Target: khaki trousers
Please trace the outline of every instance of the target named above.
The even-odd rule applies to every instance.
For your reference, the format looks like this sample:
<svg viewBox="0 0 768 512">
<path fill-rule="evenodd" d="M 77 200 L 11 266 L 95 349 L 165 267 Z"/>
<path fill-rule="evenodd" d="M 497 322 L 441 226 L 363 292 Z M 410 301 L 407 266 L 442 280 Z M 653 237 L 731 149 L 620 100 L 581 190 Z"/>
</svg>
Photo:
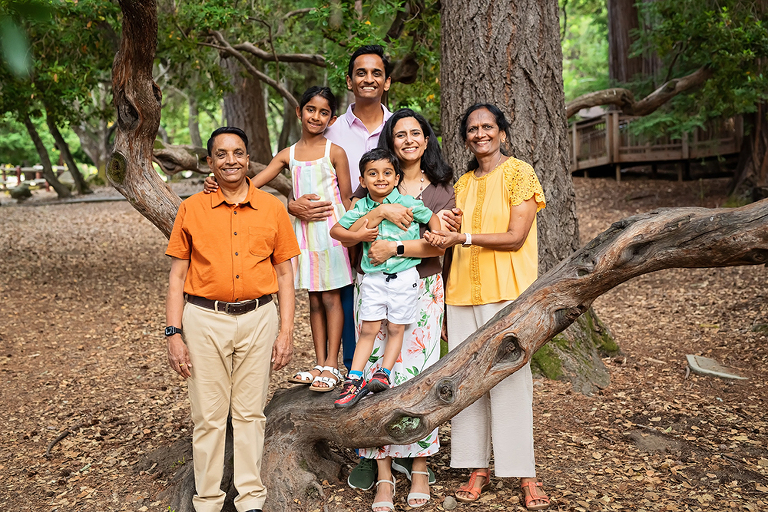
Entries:
<svg viewBox="0 0 768 512">
<path fill-rule="evenodd" d="M 493 449 L 495 473 L 496 477 L 535 477 L 532 409 L 533 387 L 530 363 L 499 383 L 474 403 L 455 416 L 451 422 L 451 468 L 485 468 L 489 466 L 492 445 Z M 475 306 L 447 306 L 447 325 L 449 351 L 454 349 L 512 301 Z"/>
<path fill-rule="evenodd" d="M 196 490 L 193 502 L 196 512 L 220 512 L 224 504 L 226 493 L 220 489 L 223 473 L 227 418 L 231 411 L 234 442 L 234 484 L 238 492 L 234 502 L 238 512 L 262 508 L 266 498 L 266 489 L 262 482 L 260 472 L 264 445 L 265 417 L 263 412 L 268 391 L 272 348 L 277 334 L 279 322 L 275 303 L 271 302 L 253 311 L 242 315 L 234 316 L 206 309 L 187 303 L 184 308 L 182 326 L 192 365 L 192 376 L 187 380 L 194 428 L 193 437 L 193 456 Z"/>
</svg>

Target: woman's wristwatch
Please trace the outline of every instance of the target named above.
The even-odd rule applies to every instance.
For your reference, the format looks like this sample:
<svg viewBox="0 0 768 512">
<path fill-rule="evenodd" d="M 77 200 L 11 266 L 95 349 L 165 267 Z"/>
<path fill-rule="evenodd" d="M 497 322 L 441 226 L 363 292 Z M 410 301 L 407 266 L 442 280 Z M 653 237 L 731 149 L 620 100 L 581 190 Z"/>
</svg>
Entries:
<svg viewBox="0 0 768 512">
<path fill-rule="evenodd" d="M 396 241 L 396 255 L 399 256 L 403 256 L 405 248 L 403 242 L 401 241 Z"/>
<path fill-rule="evenodd" d="M 466 247 L 466 246 L 470 246 L 472 245 L 471 234 L 469 233 L 465 233 L 466 240 L 465 241 L 462 245 Z"/>
</svg>

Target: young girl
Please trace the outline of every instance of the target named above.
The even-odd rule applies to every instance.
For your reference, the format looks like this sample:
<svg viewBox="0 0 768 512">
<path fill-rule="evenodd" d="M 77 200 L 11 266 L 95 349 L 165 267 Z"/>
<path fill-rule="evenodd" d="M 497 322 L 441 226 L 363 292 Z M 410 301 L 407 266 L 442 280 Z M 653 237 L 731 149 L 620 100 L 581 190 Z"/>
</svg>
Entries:
<svg viewBox="0 0 768 512">
<path fill-rule="evenodd" d="M 342 378 L 337 366 L 344 318 L 339 289 L 352 283 L 352 274 L 347 248 L 329 236 L 330 229 L 344 214 L 349 207 L 352 194 L 346 153 L 342 148 L 332 143 L 324 137 L 325 129 L 335 121 L 336 98 L 328 87 L 312 86 L 305 92 L 295 112 L 302 125 L 302 137 L 296 144 L 279 152 L 265 169 L 252 178 L 252 183 L 259 188 L 271 181 L 286 167 L 291 171 L 294 198 L 309 194 L 316 194 L 316 200 L 333 202 L 333 214 L 323 220 L 308 222 L 293 218 L 294 230 L 302 252 L 293 260 L 296 289 L 305 288 L 309 291 L 310 321 L 317 363 L 312 370 L 297 373 L 288 381 L 303 384 L 311 384 L 310 389 L 320 392 L 330 392 Z M 213 178 L 206 178 L 206 190 L 215 190 Z"/>
</svg>

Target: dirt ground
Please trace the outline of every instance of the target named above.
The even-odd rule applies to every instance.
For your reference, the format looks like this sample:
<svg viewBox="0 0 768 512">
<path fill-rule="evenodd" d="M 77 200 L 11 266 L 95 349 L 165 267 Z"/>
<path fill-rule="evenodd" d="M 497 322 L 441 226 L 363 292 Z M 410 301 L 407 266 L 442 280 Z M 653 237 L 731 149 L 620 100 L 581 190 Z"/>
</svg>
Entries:
<svg viewBox="0 0 768 512">
<path fill-rule="evenodd" d="M 0 210 L 0 408 L 0 511 L 167 511 L 168 503 L 161 494 L 176 468 L 189 462 L 190 418 L 185 386 L 166 366 L 164 337 L 164 300 L 169 263 L 164 256 L 165 238 L 125 202 L 48 204 L 52 196 L 37 192 L 27 205 L 18 206 L 3 195 Z M 610 327 L 624 354 L 604 361 L 611 372 L 611 386 L 591 397 L 573 393 L 566 382 L 535 380 L 535 436 L 538 473 L 553 501 L 552 510 L 573 511 L 768 511 L 768 299 L 768 270 L 762 266 L 724 269 L 671 270 L 643 276 L 612 290 L 595 303 L 596 312 Z M 583 243 L 623 217 L 659 207 L 721 205 L 726 181 L 677 182 L 575 179 Z M 425 512 L 443 510 L 444 500 L 466 479 L 466 472 L 449 468 L 450 438 L 448 426 L 441 429 L 442 450 L 430 461 L 439 479 Z M 523 510 L 517 480 L 493 478 L 493 488 L 473 505 L 459 505 L 457 510 Z M 310 366 L 312 348 L 308 324 L 306 296 L 301 294 L 297 318 L 296 357 L 289 367 L 274 376 L 272 386 L 283 386 L 288 374 Z M 352 491 L 342 482 L 324 482 L 328 510 L 370 510 L 373 492 Z M 702 354 L 738 370 L 749 380 L 739 381 L 696 376 L 688 373 L 685 354 Z M 395 508 L 406 511 L 407 482 L 400 476 Z M 347 472 L 355 462 L 352 452 L 344 452 L 349 461 Z M 114 194 L 107 188 L 97 194 Z"/>
</svg>

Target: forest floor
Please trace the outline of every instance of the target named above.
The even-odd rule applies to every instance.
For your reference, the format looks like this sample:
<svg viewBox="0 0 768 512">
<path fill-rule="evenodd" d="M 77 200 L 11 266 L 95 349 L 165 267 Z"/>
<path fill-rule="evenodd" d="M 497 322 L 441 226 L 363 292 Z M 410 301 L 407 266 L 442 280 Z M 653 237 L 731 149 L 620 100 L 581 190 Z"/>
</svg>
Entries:
<svg viewBox="0 0 768 512">
<path fill-rule="evenodd" d="M 190 415 L 185 384 L 167 368 L 163 335 L 165 294 L 169 264 L 164 254 L 166 239 L 126 202 L 51 204 L 52 195 L 38 192 L 24 207 L 2 199 L 0 234 L 0 378 L 0 485 L 0 511 L 168 511 L 168 503 L 162 495 L 175 469 L 189 462 Z M 535 380 L 535 437 L 538 474 L 553 501 L 552 510 L 583 511 L 768 511 L 768 270 L 764 266 L 720 269 L 669 270 L 643 276 L 617 287 L 596 301 L 595 311 L 610 328 L 623 353 L 604 361 L 611 374 L 611 386 L 591 396 L 573 393 L 568 382 Z M 697 182 L 627 181 L 576 178 L 575 182 L 583 243 L 619 219 L 659 207 L 692 206 L 716 207 L 724 203 L 725 180 Z M 450 427 L 441 428 L 442 451 L 430 460 L 439 480 L 424 511 L 443 511 L 444 500 L 466 479 L 466 472 L 449 468 Z M 353 452 L 345 450 L 348 464 L 338 482 L 323 482 L 328 510 L 370 510 L 373 492 L 354 491 L 346 486 L 346 473 L 355 463 Z M 286 376 L 309 367 L 313 356 L 305 294 L 300 295 L 297 318 L 295 360 L 272 378 L 272 387 L 286 386 Z M 518 480 L 493 478 L 492 488 L 473 505 L 460 504 L 456 510 L 523 510 Z M 697 376 L 688 372 L 685 354 L 702 354 L 736 369 L 749 380 L 739 381 Z M 407 481 L 399 477 L 396 510 L 406 510 Z"/>
</svg>

